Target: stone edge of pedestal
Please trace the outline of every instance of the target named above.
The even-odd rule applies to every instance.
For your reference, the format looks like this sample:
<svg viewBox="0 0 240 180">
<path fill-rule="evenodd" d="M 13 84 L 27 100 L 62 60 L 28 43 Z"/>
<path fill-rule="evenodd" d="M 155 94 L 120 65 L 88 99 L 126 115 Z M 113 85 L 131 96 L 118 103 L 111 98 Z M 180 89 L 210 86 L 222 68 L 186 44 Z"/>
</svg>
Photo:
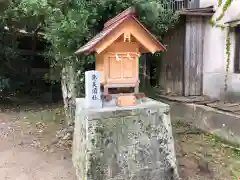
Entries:
<svg viewBox="0 0 240 180">
<path fill-rule="evenodd" d="M 170 111 L 170 106 L 161 102 L 156 101 L 150 98 L 144 98 L 145 101 L 142 103 L 135 105 L 137 106 L 125 107 L 120 107 L 116 106 L 112 107 L 94 108 L 85 108 L 85 99 L 83 98 L 76 98 L 76 113 L 80 111 L 85 112 L 89 115 L 88 120 L 92 119 L 101 118 L 109 118 L 113 116 L 115 117 L 119 117 L 123 116 L 123 112 L 125 116 L 131 116 L 135 114 L 139 113 L 139 111 L 146 110 L 146 113 L 153 113 L 155 110 L 160 112 L 161 113 L 168 114 Z"/>
</svg>

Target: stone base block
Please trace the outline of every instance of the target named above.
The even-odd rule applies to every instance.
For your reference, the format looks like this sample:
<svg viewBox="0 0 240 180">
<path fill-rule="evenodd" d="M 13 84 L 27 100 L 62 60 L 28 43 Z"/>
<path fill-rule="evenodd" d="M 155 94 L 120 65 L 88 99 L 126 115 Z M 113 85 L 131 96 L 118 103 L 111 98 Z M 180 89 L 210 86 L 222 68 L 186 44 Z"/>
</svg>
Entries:
<svg viewBox="0 0 240 180">
<path fill-rule="evenodd" d="M 161 180 L 178 180 L 179 178 L 177 169 L 174 145 L 174 141 L 172 135 L 172 128 L 170 120 L 169 106 L 165 104 L 146 98 L 142 103 L 132 107 L 106 107 L 99 109 L 84 109 L 84 99 L 77 99 L 76 117 L 73 147 L 73 161 L 79 180 Z"/>
</svg>

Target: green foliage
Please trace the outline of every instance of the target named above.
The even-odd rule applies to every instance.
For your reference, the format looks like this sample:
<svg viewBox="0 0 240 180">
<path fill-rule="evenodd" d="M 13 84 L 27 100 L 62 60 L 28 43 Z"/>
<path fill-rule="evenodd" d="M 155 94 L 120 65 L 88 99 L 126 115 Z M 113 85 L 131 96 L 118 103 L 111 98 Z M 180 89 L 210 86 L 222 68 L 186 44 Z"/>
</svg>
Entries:
<svg viewBox="0 0 240 180">
<path fill-rule="evenodd" d="M 222 4 L 222 0 L 218 0 L 218 6 L 219 8 Z"/>
<path fill-rule="evenodd" d="M 234 23 L 229 26 L 232 28 L 236 28 L 238 25 L 238 23 Z"/>
<path fill-rule="evenodd" d="M 217 17 L 216 21 L 217 21 L 221 20 L 224 16 L 227 10 L 230 6 L 232 2 L 232 0 L 226 0 L 225 4 L 224 4 L 222 13 L 218 16 L 220 17 Z"/>
<path fill-rule="evenodd" d="M 215 26 L 218 27 L 220 27 L 223 31 L 225 29 L 225 25 L 223 24 L 219 24 Z"/>
<path fill-rule="evenodd" d="M 82 0 L 63 1 L 53 0 L 41 0 L 37 1 L 33 0 L 22 0 L 20 4 L 14 9 L 20 19 L 19 20 L 30 18 L 34 21 L 40 23 L 44 23 L 44 30 L 45 36 L 49 42 L 51 42 L 55 58 L 59 65 L 59 59 L 64 60 L 60 64 L 66 63 L 69 59 L 71 62 L 77 60 L 73 54 L 76 49 L 87 41 L 95 34 L 101 30 L 105 21 L 131 6 L 135 5 L 140 16 L 141 21 L 157 35 L 161 35 L 164 31 L 165 33 L 169 27 L 174 24 L 178 18 L 177 14 L 171 10 L 167 10 L 163 8 L 164 1 L 153 0 L 149 1 L 141 0 L 99 0 L 88 1 Z"/>
<path fill-rule="evenodd" d="M 213 27 L 214 25 L 215 27 L 216 21 L 212 19 L 209 21 L 209 25 L 210 23 Z"/>
<path fill-rule="evenodd" d="M 74 53 L 79 47 L 83 45 L 97 33 L 102 30 L 104 22 L 131 6 L 135 6 L 139 15 L 140 21 L 144 23 L 146 27 L 150 29 L 158 38 L 171 27 L 178 19 L 178 14 L 172 10 L 163 8 L 168 4 L 169 0 L 148 0 L 150 1 L 140 0 L 71 0 L 25 0 L 9 1 L 6 2 L 8 5 L 2 16 L 2 20 L 3 24 L 8 26 L 11 32 L 13 32 L 17 29 L 24 28 L 33 33 L 33 37 L 39 31 L 43 32 L 46 39 L 51 45 L 47 54 L 47 59 L 50 61 L 52 68 L 60 69 L 69 64 L 74 66 L 76 72 L 77 80 L 82 83 L 83 72 L 94 67 L 93 63 L 95 59 L 92 55 L 87 57 L 81 56 L 76 57 Z"/>
<path fill-rule="evenodd" d="M 228 85 L 227 80 L 228 82 L 228 76 L 229 70 L 230 60 L 231 52 L 230 54 L 231 48 L 230 34 L 230 30 L 228 27 L 226 42 L 226 53 L 227 59 L 226 68 L 225 83 L 224 83 L 225 85 L 224 90 L 225 94 L 227 93 Z"/>
<path fill-rule="evenodd" d="M 231 51 L 230 53 L 231 46 L 230 35 L 231 31 L 230 33 L 230 28 L 227 28 L 227 32 L 226 45 L 226 52 L 227 58 L 226 67 L 226 71 L 224 83 L 224 91 L 225 95 L 227 94 L 228 84 L 228 77 L 230 61 Z M 224 24 L 216 25 L 216 22 L 220 21 L 224 16 L 226 12 L 230 6 L 233 0 L 226 0 L 226 1 L 223 7 L 221 14 L 217 17 L 215 21 L 213 19 L 209 22 L 214 26 L 219 27 L 223 30 L 225 29 L 225 25 Z M 221 6 L 222 2 L 223 1 L 219 0 L 219 6 Z M 235 26 L 236 25 L 233 25 L 229 27 L 231 27 L 231 28 Z M 226 98 L 225 99 L 226 101 Z"/>
</svg>

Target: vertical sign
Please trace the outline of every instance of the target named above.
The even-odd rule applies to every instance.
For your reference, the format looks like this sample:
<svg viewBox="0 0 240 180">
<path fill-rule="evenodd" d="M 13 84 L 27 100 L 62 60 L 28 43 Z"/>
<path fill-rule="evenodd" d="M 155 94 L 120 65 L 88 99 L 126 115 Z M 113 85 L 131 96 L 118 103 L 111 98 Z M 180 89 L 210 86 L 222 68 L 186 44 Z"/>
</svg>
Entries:
<svg viewBox="0 0 240 180">
<path fill-rule="evenodd" d="M 102 108 L 102 104 L 100 88 L 100 72 L 96 71 L 86 71 L 85 74 L 85 100 L 86 108 Z"/>
</svg>

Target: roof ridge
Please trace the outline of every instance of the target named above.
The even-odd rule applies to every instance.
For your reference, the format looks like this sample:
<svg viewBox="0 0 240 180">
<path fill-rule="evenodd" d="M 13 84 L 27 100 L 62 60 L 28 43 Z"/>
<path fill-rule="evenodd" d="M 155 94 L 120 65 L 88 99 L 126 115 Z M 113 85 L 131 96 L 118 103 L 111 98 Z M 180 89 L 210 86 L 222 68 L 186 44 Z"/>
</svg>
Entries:
<svg viewBox="0 0 240 180">
<path fill-rule="evenodd" d="M 104 25 L 104 28 L 106 28 L 110 26 L 120 20 L 126 17 L 127 16 L 136 16 L 136 12 L 134 7 L 130 7 L 128 8 L 122 12 L 106 22 Z"/>
<path fill-rule="evenodd" d="M 136 11 L 132 8 L 128 8 L 127 10 L 123 11 L 120 15 L 113 18 L 106 23 L 104 29 L 96 35 L 89 41 L 84 45 L 78 49 L 75 53 L 76 54 L 78 54 L 83 53 L 88 54 L 94 51 L 94 49 L 98 43 L 99 43 L 107 36 L 119 26 L 127 20 L 129 19 L 133 19 L 150 37 L 154 41 L 160 46 L 163 51 L 166 50 L 166 47 L 160 43 L 156 37 L 149 31 L 145 27 L 137 18 L 134 14 L 135 12 Z"/>
</svg>

